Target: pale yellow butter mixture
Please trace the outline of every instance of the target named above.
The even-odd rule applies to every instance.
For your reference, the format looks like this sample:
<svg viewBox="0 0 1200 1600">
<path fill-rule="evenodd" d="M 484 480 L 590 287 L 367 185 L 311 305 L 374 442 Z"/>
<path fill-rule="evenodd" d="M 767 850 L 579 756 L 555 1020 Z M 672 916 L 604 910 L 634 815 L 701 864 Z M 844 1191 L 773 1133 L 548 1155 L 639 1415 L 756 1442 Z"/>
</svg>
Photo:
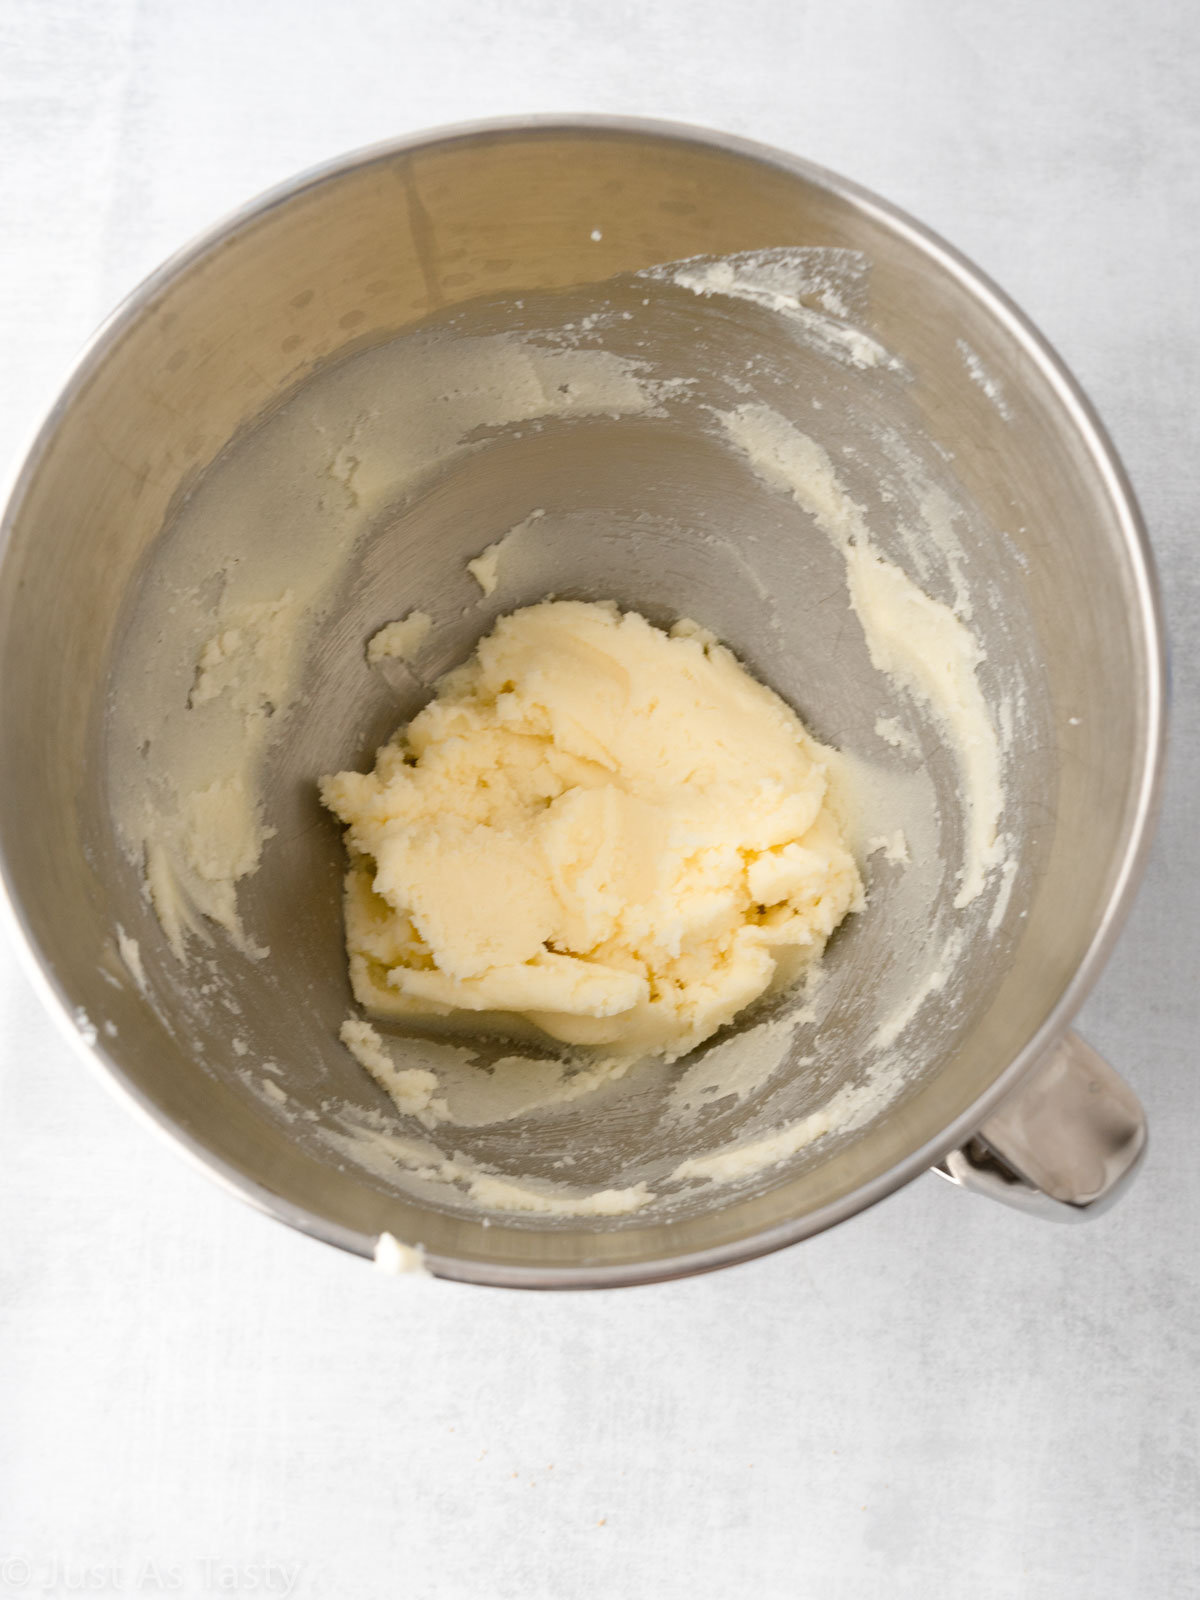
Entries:
<svg viewBox="0 0 1200 1600">
<path fill-rule="evenodd" d="M 502 618 L 468 663 L 442 679 L 432 702 L 379 751 L 374 772 L 340 772 L 321 781 L 323 800 L 347 826 L 346 929 L 351 978 L 357 999 L 373 1015 L 400 1018 L 480 1012 L 515 1014 L 560 1042 L 605 1048 L 611 1055 L 680 1057 L 773 987 L 795 980 L 864 895 L 831 798 L 827 773 L 834 754 L 811 738 L 795 714 L 707 632 L 685 620 L 667 633 L 609 603 L 544 602 Z"/>
</svg>

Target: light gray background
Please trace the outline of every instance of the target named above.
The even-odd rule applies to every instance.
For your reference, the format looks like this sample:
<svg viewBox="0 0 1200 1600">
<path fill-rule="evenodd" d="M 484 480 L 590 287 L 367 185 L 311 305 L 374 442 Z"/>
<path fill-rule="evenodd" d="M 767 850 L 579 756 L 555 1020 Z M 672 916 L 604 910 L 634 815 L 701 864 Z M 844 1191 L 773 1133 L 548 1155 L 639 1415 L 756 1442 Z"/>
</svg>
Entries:
<svg viewBox="0 0 1200 1600">
<path fill-rule="evenodd" d="M 1200 22 L 1188 0 L 764 1 L 533 0 L 3 0 L 0 30 L 0 456 L 18 452 L 81 342 L 113 302 L 180 242 L 258 190 L 349 147 L 452 120 L 541 109 L 674 115 L 776 143 L 852 176 L 915 212 L 994 274 L 1058 345 L 1107 420 L 1139 490 L 1159 554 L 1175 643 L 1173 776 L 1157 853 L 1130 928 L 1083 1019 L 1084 1031 L 1139 1088 L 1154 1128 L 1145 1176 L 1118 1210 L 1085 1229 L 1043 1226 L 927 1179 L 837 1231 L 768 1260 L 690 1283 L 597 1296 L 530 1296 L 394 1281 L 260 1217 L 195 1175 L 111 1100 L 60 1039 L 5 949 L 0 956 L 0 1596 L 82 1588 L 127 1594 L 290 1592 L 346 1600 L 907 1599 L 945 1591 L 998 1600 L 1144 1600 L 1200 1594 L 1197 993 L 1197 483 L 1200 459 Z"/>
</svg>

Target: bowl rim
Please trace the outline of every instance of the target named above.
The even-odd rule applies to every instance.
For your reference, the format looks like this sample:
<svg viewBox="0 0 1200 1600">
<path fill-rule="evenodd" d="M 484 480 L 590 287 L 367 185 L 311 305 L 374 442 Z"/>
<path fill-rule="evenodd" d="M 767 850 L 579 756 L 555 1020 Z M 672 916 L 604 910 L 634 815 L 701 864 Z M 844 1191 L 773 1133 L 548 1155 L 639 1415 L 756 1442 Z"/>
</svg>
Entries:
<svg viewBox="0 0 1200 1600">
<path fill-rule="evenodd" d="M 1108 960 L 1143 878 L 1161 804 L 1166 753 L 1167 661 L 1163 608 L 1152 548 L 1130 481 L 1099 415 L 1055 349 L 1006 293 L 960 251 L 901 208 L 829 169 L 767 144 L 697 124 L 650 117 L 584 113 L 549 113 L 470 120 L 423 129 L 345 152 L 271 186 L 191 238 L 126 294 L 88 340 L 0 490 L 0 583 L 11 531 L 59 423 L 115 344 L 168 284 L 252 224 L 324 183 L 403 154 L 488 137 L 537 133 L 628 135 L 732 154 L 796 177 L 843 200 L 899 236 L 942 268 L 1007 331 L 1053 390 L 1102 483 L 1122 532 L 1134 580 L 1136 611 L 1146 643 L 1144 706 L 1146 755 L 1109 899 L 1081 961 L 1041 1026 L 980 1096 L 941 1131 L 876 1178 L 811 1212 L 733 1242 L 635 1264 L 559 1266 L 508 1265 L 430 1254 L 427 1263 L 434 1276 L 491 1287 L 582 1289 L 651 1284 L 693 1275 L 761 1257 L 824 1231 L 894 1193 L 965 1142 L 1062 1037 Z M 16 897 L 4 845 L 0 839 L 0 912 L 26 975 L 63 1034 L 92 1070 L 143 1122 L 225 1190 L 298 1231 L 370 1259 L 379 1237 L 334 1222 L 270 1190 L 171 1121 L 153 1098 L 132 1081 L 74 1004 L 36 940 Z"/>
</svg>

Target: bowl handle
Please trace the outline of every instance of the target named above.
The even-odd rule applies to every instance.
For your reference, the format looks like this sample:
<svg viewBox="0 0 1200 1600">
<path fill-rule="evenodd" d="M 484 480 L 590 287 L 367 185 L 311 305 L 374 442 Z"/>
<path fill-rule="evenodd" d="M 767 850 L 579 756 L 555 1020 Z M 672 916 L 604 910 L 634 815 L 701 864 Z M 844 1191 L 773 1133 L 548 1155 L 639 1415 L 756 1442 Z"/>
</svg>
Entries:
<svg viewBox="0 0 1200 1600">
<path fill-rule="evenodd" d="M 934 1170 L 954 1183 L 1051 1220 L 1081 1220 L 1099 1215 L 1126 1189 L 1144 1156 L 1147 1140 L 1146 1118 L 1138 1098 L 1121 1077 L 1078 1035 L 1070 1031 L 964 1146 L 949 1153 Z"/>
</svg>

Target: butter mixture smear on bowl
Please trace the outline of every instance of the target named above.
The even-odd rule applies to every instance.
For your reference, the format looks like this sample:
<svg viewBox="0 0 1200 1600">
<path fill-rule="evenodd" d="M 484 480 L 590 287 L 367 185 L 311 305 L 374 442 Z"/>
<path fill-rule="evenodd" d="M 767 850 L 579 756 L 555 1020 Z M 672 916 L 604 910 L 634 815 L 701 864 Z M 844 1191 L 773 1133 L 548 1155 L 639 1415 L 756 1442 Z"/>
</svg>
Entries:
<svg viewBox="0 0 1200 1600">
<path fill-rule="evenodd" d="M 813 740 L 792 710 L 701 627 L 685 619 L 667 633 L 611 603 L 548 601 L 502 617 L 468 662 L 440 680 L 435 698 L 380 751 L 372 773 L 341 772 L 321 780 L 323 802 L 347 825 L 346 934 L 355 997 L 370 1014 L 398 1019 L 465 1013 L 510 1013 L 568 1045 L 604 1047 L 609 1055 L 679 1057 L 700 1044 L 767 991 L 796 980 L 820 954 L 836 926 L 864 903 L 862 883 L 831 796 L 828 775 L 834 753 Z"/>
</svg>

